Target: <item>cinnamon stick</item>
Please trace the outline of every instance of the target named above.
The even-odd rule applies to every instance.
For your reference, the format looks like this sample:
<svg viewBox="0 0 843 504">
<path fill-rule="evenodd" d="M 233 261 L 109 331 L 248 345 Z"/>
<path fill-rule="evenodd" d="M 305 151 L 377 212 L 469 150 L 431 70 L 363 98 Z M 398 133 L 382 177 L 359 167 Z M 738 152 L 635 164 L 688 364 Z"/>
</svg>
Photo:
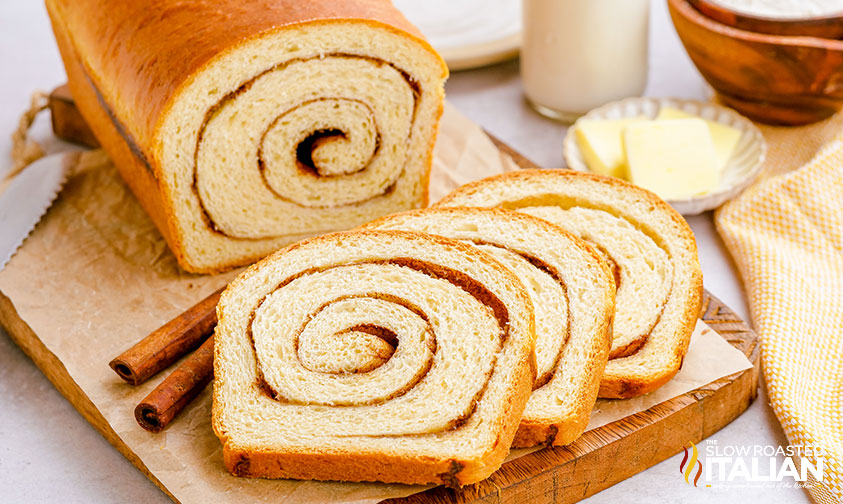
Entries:
<svg viewBox="0 0 843 504">
<path fill-rule="evenodd" d="M 192 354 L 188 357 L 144 399 L 135 408 L 135 418 L 141 427 L 151 432 L 159 432 L 166 428 L 176 415 L 197 395 L 203 390 L 213 377 L 214 339 L 212 335 Z"/>
<path fill-rule="evenodd" d="M 217 321 L 216 314 L 216 306 L 223 288 L 213 293 L 183 313 L 153 332 L 110 362 L 109 366 L 122 378 L 133 385 L 139 385 L 189 352 L 201 345 L 213 331 Z"/>
</svg>

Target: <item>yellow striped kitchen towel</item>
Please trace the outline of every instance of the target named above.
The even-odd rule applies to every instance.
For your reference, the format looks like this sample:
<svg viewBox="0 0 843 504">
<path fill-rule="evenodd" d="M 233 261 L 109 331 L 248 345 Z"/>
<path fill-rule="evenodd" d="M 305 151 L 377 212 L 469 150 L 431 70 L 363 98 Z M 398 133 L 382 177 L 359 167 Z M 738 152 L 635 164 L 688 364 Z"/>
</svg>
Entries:
<svg viewBox="0 0 843 504">
<path fill-rule="evenodd" d="M 745 286 L 754 325 L 762 339 L 762 366 L 772 406 L 792 447 L 813 447 L 819 451 L 805 450 L 813 465 L 820 459 L 824 466 L 822 481 L 809 480 L 809 492 L 817 503 L 843 504 L 843 112 L 829 119 L 809 126 L 794 128 L 760 126 L 770 146 L 762 178 L 739 197 L 720 208 L 715 215 L 717 228 L 736 262 Z"/>
</svg>

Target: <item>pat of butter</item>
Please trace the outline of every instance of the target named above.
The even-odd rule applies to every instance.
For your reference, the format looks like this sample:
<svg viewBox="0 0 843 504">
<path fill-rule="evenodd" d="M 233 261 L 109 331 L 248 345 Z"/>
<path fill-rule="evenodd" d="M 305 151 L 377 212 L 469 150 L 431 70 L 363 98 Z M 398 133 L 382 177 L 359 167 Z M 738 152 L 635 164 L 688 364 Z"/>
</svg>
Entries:
<svg viewBox="0 0 843 504">
<path fill-rule="evenodd" d="M 708 192 L 717 186 L 719 174 L 715 149 L 705 121 L 698 118 L 691 119 L 657 120 L 629 125 L 624 131 L 623 137 L 625 151 L 629 167 L 630 181 L 655 193 L 666 200 L 680 200 Z"/>
<path fill-rule="evenodd" d="M 705 120 L 709 130 L 717 157 L 718 169 L 721 174 L 743 133 L 739 130 L 724 124 L 715 121 Z M 696 116 L 675 108 L 665 107 L 660 109 L 659 113 L 655 120 L 664 120 L 679 119 L 696 118 Z"/>
<path fill-rule="evenodd" d="M 628 174 L 626 159 L 624 155 L 622 133 L 627 126 L 647 120 L 644 116 L 611 120 L 596 120 L 580 119 L 576 125 L 576 138 L 579 146 L 589 170 L 604 175 L 627 178 Z"/>
</svg>

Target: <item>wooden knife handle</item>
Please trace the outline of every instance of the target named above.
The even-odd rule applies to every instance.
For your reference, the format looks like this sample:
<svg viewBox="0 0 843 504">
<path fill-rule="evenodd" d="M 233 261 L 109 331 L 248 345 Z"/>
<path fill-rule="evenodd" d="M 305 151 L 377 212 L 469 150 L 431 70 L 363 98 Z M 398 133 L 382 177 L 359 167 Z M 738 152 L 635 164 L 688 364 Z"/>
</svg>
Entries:
<svg viewBox="0 0 843 504">
<path fill-rule="evenodd" d="M 49 108 L 51 113 L 52 127 L 54 134 L 60 139 L 94 148 L 99 147 L 99 143 L 85 120 L 80 113 L 76 106 L 67 83 L 53 90 L 49 96 Z"/>
</svg>

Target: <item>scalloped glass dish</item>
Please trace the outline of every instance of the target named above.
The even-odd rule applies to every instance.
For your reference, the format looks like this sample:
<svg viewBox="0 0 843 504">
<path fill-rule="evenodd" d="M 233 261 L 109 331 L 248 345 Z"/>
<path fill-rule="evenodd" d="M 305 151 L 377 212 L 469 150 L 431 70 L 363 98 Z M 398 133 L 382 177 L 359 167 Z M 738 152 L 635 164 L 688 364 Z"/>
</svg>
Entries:
<svg viewBox="0 0 843 504">
<path fill-rule="evenodd" d="M 701 118 L 724 124 L 740 130 L 742 134 L 729 159 L 721 175 L 718 186 L 708 193 L 681 200 L 666 200 L 669 204 L 683 215 L 694 215 L 716 208 L 738 195 L 756 179 L 760 172 L 767 152 L 766 141 L 758 128 L 749 120 L 733 110 L 713 103 L 671 98 L 629 98 L 619 101 L 610 103 L 589 112 L 580 119 L 616 119 L 639 116 L 655 118 L 662 107 L 672 107 Z M 563 155 L 568 167 L 580 171 L 589 171 L 576 139 L 576 122 L 568 130 L 563 142 Z"/>
</svg>

